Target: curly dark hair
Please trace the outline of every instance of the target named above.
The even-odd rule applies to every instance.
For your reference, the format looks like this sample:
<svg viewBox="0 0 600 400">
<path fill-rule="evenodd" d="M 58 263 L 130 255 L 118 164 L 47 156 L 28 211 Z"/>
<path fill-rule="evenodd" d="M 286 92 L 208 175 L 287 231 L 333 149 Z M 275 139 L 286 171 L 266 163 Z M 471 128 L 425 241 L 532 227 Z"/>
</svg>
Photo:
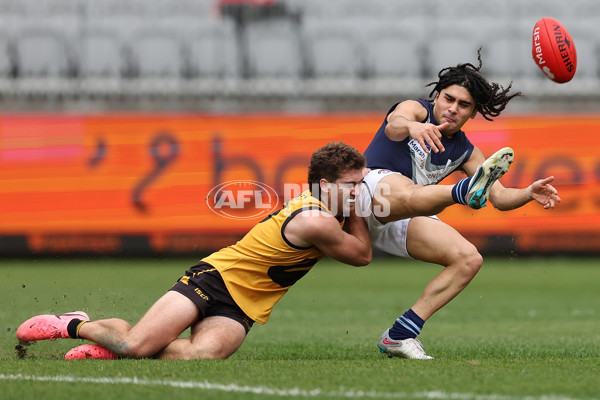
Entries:
<svg viewBox="0 0 600 400">
<path fill-rule="evenodd" d="M 346 171 L 365 168 L 366 162 L 366 158 L 355 148 L 342 142 L 330 142 L 313 153 L 308 170 L 308 182 L 311 188 L 319 186 L 319 181 L 323 178 L 330 182 L 334 182 Z"/>
<path fill-rule="evenodd" d="M 518 96 L 522 96 L 521 92 L 509 93 L 512 86 L 512 81 L 506 89 L 496 83 L 488 81 L 480 72 L 482 66 L 481 49 L 480 47 L 477 52 L 479 65 L 476 67 L 470 63 L 459 64 L 454 67 L 448 67 L 443 69 L 438 73 L 439 81 L 427 84 L 425 87 L 434 86 L 432 91 L 429 95 L 433 100 L 435 92 L 439 93 L 444 89 L 452 85 L 458 85 L 463 87 L 469 91 L 475 102 L 475 108 L 487 121 L 493 121 L 492 117 L 497 117 L 505 108 L 510 100 Z"/>
</svg>

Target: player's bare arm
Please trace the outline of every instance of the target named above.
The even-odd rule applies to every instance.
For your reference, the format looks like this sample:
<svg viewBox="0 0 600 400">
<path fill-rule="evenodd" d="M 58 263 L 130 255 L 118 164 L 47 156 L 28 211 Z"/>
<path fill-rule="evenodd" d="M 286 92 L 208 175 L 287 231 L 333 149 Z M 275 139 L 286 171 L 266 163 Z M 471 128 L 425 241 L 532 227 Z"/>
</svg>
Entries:
<svg viewBox="0 0 600 400">
<path fill-rule="evenodd" d="M 557 189 L 550 184 L 555 178 L 551 176 L 536 181 L 527 187 L 523 188 L 506 188 L 500 181 L 496 181 L 491 188 L 489 200 L 495 208 L 501 211 L 506 211 L 515 209 L 523 206 L 533 200 L 539 203 L 545 209 L 555 208 L 556 204 L 561 201 Z M 484 155 L 479 148 L 475 147 L 471 156 L 467 162 L 463 166 L 464 171 L 470 176 L 474 174 L 478 166 L 485 161 Z"/>
<path fill-rule="evenodd" d="M 306 247 L 313 245 L 320 249 L 323 253 L 336 260 L 354 266 L 363 266 L 369 264 L 372 259 L 372 251 L 370 239 L 367 227 L 363 220 L 353 212 L 347 219 L 347 223 L 349 223 L 348 232 L 343 231 L 337 219 L 327 212 L 310 210 L 299 213 L 287 224 L 284 233 L 287 239 L 295 245 Z"/>
<path fill-rule="evenodd" d="M 407 100 L 399 104 L 388 116 L 388 124 L 385 131 L 386 135 L 392 140 L 399 141 L 406 139 L 409 135 L 414 139 L 418 141 L 422 148 L 428 151 L 428 145 L 435 153 L 445 150 L 441 142 L 442 133 L 440 132 L 449 124 L 445 123 L 438 125 L 419 122 L 427 118 L 427 111 L 419 102 L 412 100 Z"/>
</svg>

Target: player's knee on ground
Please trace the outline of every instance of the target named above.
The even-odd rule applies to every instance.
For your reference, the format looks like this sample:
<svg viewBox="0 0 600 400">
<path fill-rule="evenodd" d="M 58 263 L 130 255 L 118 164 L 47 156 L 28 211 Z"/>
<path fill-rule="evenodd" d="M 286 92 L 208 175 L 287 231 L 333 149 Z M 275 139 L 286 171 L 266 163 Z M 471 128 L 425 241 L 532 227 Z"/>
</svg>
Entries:
<svg viewBox="0 0 600 400">
<path fill-rule="evenodd" d="M 190 359 L 224 359 L 228 358 L 231 354 L 229 354 L 229 352 L 222 351 L 222 349 L 203 349 L 199 351 L 194 353 Z"/>
<path fill-rule="evenodd" d="M 181 354 L 187 359 L 226 359 L 238 350 L 245 338 L 245 332 L 241 331 L 242 332 L 230 332 L 230 334 L 218 335 L 193 335 L 193 336 L 186 349 L 182 349 Z"/>
<path fill-rule="evenodd" d="M 232 355 L 239 347 L 239 344 L 226 339 L 221 341 L 209 340 L 211 341 L 194 342 L 191 349 L 190 359 L 225 359 Z"/>
</svg>

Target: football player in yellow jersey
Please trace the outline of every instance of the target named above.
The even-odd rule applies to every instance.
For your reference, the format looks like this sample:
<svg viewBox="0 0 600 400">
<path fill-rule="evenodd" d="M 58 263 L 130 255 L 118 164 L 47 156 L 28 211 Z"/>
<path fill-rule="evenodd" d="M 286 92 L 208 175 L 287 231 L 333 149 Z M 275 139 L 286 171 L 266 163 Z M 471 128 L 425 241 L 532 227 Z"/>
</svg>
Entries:
<svg viewBox="0 0 600 400">
<path fill-rule="evenodd" d="M 84 338 L 96 343 L 77 346 L 66 354 L 65 359 L 97 358 L 110 359 L 119 357 L 177 359 L 226 359 L 239 348 L 254 322 L 265 323 L 275 303 L 324 255 L 353 266 L 364 266 L 371 262 L 372 252 L 368 230 L 364 221 L 355 211 L 355 204 L 366 169 L 366 161 L 363 155 L 351 146 L 339 142 L 330 143 L 313 153 L 308 172 L 308 182 L 313 191 L 306 191 L 252 228 L 239 242 L 210 255 L 188 270 L 170 290 L 158 300 L 134 326 L 121 319 L 108 319 L 91 321 L 85 312 L 79 311 L 58 315 L 38 315 L 24 322 L 17 330 L 17 338 L 22 341 L 30 341 L 61 338 Z M 191 327 L 191 338 L 177 338 L 187 327 Z"/>
</svg>

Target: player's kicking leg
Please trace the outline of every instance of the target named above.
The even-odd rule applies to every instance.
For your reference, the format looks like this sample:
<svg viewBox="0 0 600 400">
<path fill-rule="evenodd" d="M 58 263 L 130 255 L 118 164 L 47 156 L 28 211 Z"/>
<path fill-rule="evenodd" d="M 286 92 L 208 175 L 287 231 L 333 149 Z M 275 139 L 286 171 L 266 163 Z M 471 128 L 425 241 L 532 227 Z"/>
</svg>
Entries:
<svg viewBox="0 0 600 400">
<path fill-rule="evenodd" d="M 514 153 L 511 148 L 505 147 L 495 153 L 480 166 L 472 177 L 463 179 L 455 185 L 415 185 L 411 179 L 400 174 L 382 170 L 371 171 L 365 178 L 366 193 L 372 193 L 372 201 L 362 200 L 361 205 L 362 215 L 367 216 L 374 214 L 379 223 L 387 223 L 414 217 L 435 215 L 443 211 L 447 207 L 458 203 L 477 209 L 485 207 L 490 193 L 490 189 L 494 182 L 505 174 L 513 161 Z"/>
</svg>

